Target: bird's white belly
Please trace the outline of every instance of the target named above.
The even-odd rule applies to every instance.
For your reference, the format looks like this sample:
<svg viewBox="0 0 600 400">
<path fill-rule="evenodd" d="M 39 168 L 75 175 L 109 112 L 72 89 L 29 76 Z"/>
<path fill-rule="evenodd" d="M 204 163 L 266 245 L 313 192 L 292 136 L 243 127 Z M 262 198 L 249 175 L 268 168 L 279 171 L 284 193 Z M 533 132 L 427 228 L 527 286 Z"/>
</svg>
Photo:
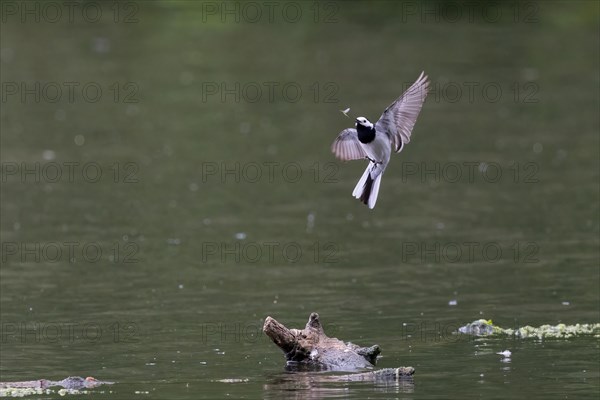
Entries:
<svg viewBox="0 0 600 400">
<path fill-rule="evenodd" d="M 367 144 L 360 143 L 362 146 L 369 158 L 378 162 L 385 163 L 389 160 L 391 153 L 391 145 L 389 140 L 385 134 L 377 133 L 375 139 L 371 142 Z"/>
</svg>

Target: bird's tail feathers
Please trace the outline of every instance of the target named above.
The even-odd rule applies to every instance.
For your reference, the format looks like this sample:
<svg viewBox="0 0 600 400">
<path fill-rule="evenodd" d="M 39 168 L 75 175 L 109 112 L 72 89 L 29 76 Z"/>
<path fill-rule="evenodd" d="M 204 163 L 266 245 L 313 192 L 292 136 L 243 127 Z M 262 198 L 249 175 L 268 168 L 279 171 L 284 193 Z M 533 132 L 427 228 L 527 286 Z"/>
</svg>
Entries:
<svg viewBox="0 0 600 400">
<path fill-rule="evenodd" d="M 369 165 L 366 169 L 361 178 L 358 182 L 353 192 L 353 196 L 358 199 L 359 199 L 371 209 L 374 209 L 377 199 L 380 185 L 383 173 L 379 173 L 377 177 L 374 180 L 371 176 L 371 172 L 375 169 L 373 165 Z"/>
<path fill-rule="evenodd" d="M 382 177 L 383 174 L 381 172 L 375 179 L 372 185 L 370 194 L 368 197 L 368 202 L 367 204 L 370 209 L 374 209 L 378 196 L 378 194 Z"/>
<path fill-rule="evenodd" d="M 367 178 L 370 177 L 371 168 L 371 164 L 369 164 L 355 187 L 352 194 L 355 198 L 359 199 L 363 193 L 363 189 L 367 181 Z"/>
</svg>

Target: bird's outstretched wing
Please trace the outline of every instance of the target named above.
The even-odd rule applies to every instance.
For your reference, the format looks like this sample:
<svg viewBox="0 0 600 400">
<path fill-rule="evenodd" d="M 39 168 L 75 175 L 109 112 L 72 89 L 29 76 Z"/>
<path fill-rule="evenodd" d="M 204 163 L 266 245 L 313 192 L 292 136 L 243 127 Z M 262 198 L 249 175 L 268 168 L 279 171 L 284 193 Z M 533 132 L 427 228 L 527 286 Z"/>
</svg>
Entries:
<svg viewBox="0 0 600 400">
<path fill-rule="evenodd" d="M 423 71 L 416 82 L 397 99 L 385 110 L 376 124 L 376 130 L 387 134 L 391 141 L 395 152 L 399 152 L 404 146 L 402 145 L 410 142 L 411 133 L 426 97 L 428 92 L 429 84 L 428 78 Z"/>
<path fill-rule="evenodd" d="M 352 128 L 347 128 L 340 133 L 333 143 L 331 148 L 336 157 L 344 161 L 362 159 L 366 157 L 366 155 L 359 141 L 356 129 Z"/>
</svg>

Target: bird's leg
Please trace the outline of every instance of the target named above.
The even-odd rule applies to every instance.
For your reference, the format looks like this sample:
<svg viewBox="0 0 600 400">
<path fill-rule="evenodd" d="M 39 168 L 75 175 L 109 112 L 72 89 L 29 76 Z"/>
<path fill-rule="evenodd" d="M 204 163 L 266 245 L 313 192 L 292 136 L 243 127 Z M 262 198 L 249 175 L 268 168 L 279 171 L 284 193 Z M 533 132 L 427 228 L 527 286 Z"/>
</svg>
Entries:
<svg viewBox="0 0 600 400">
<path fill-rule="evenodd" d="M 378 164 L 382 164 L 384 162 L 379 162 L 372 159 L 368 156 L 365 156 L 366 160 L 367 158 L 368 160 L 376 165 Z"/>
</svg>

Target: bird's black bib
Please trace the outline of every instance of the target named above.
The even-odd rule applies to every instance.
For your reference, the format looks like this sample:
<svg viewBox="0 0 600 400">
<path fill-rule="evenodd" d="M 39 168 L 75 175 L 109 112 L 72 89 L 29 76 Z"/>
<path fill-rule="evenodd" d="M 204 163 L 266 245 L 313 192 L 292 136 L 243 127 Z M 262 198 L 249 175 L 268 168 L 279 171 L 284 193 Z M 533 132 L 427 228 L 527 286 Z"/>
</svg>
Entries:
<svg viewBox="0 0 600 400">
<path fill-rule="evenodd" d="M 375 139 L 376 133 L 375 127 L 371 128 L 365 127 L 361 124 L 357 124 L 357 135 L 360 142 L 366 144 L 371 142 Z"/>
</svg>

